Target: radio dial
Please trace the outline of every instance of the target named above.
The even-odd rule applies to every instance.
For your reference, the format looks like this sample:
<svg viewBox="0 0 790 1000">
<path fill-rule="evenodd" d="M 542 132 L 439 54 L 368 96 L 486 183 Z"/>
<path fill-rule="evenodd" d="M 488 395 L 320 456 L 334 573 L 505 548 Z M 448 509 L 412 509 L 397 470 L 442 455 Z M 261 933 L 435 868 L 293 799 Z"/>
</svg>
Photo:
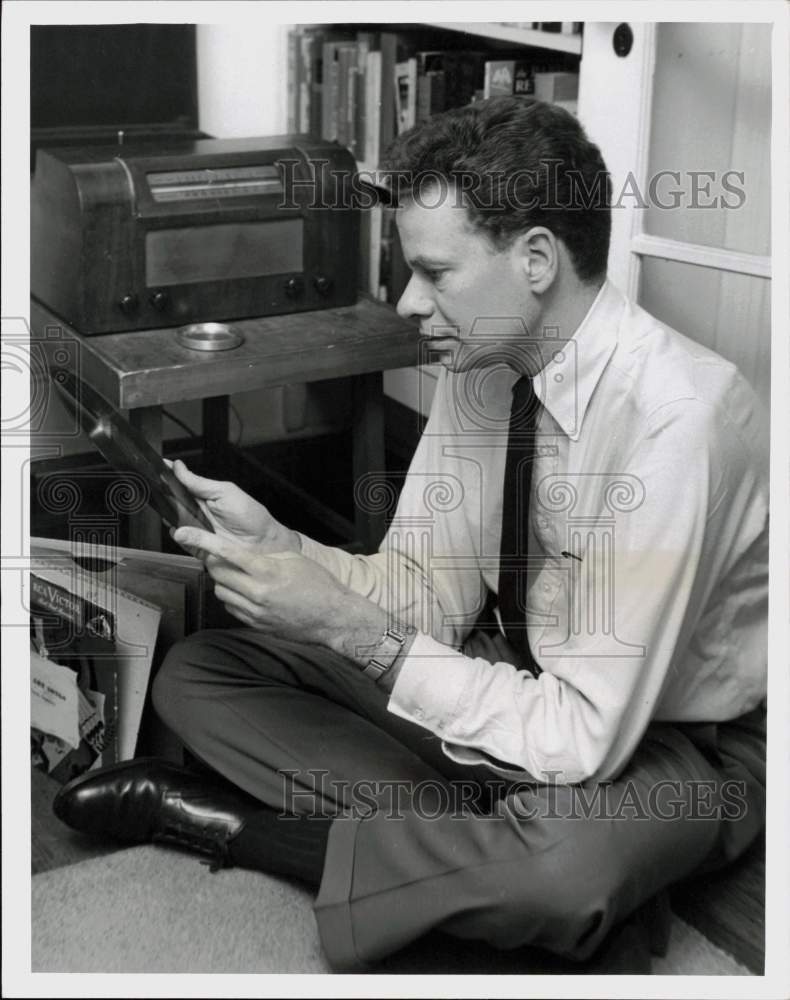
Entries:
<svg viewBox="0 0 790 1000">
<path fill-rule="evenodd" d="M 301 278 L 292 277 L 286 280 L 284 286 L 286 296 L 292 299 L 302 295 L 304 290 L 304 284 Z"/>
<path fill-rule="evenodd" d="M 170 302 L 170 298 L 167 292 L 160 290 L 151 294 L 149 300 L 154 309 L 160 312 L 164 312 L 169 308 Z"/>
<path fill-rule="evenodd" d="M 333 284 L 332 279 L 322 275 L 318 275 L 314 277 L 313 282 L 315 288 L 322 296 L 326 296 L 331 292 Z"/>
<path fill-rule="evenodd" d="M 118 304 L 120 309 L 126 316 L 130 316 L 136 313 L 139 307 L 139 299 L 137 295 L 133 293 L 128 293 L 122 297 Z"/>
</svg>

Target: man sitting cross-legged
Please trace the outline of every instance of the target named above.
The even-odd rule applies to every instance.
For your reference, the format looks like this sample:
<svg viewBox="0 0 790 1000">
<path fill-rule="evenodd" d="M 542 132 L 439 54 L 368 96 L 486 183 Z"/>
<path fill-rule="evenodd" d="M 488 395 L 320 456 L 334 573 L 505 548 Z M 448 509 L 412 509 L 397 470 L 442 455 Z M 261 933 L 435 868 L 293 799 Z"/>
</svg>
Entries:
<svg viewBox="0 0 790 1000">
<path fill-rule="evenodd" d="M 761 408 L 733 365 L 650 317 L 606 280 L 611 213 L 604 162 L 573 116 L 538 100 L 501 98 L 444 113 L 398 137 L 388 157 L 400 240 L 412 274 L 397 311 L 418 321 L 442 368 L 432 409 L 380 551 L 358 557 L 293 532 L 233 485 L 200 478 L 176 462 L 175 473 L 206 509 L 216 533 L 181 527 L 173 537 L 204 559 L 217 593 L 241 626 L 195 634 L 171 650 L 154 683 L 155 708 L 203 767 L 191 770 L 137 760 L 80 777 L 60 791 L 55 809 L 73 827 L 134 842 L 161 841 L 196 848 L 218 861 L 303 879 L 317 888 L 315 911 L 323 947 L 336 969 L 361 969 L 434 929 L 506 949 L 530 944 L 579 961 L 594 955 L 610 933 L 676 880 L 738 857 L 763 825 L 767 572 L 767 461 Z"/>
</svg>

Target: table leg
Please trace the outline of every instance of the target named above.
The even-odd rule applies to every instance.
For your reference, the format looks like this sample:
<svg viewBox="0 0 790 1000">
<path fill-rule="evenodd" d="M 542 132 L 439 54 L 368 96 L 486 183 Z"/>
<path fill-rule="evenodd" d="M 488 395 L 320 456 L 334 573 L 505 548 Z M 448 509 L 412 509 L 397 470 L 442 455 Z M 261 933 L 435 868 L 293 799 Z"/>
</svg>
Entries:
<svg viewBox="0 0 790 1000">
<path fill-rule="evenodd" d="M 162 551 L 162 522 L 160 517 L 149 505 L 130 518 L 129 543 L 131 547 L 153 551 Z M 131 410 L 129 414 L 130 423 L 141 433 L 158 454 L 162 455 L 162 406 L 149 406 Z"/>
<path fill-rule="evenodd" d="M 226 461 L 229 432 L 229 395 L 205 398 L 202 405 L 203 435 L 203 444 L 204 458 L 210 468 L 214 467 L 217 463 L 222 464 Z"/>
<path fill-rule="evenodd" d="M 378 509 L 376 503 L 366 503 L 365 498 L 370 496 L 370 490 L 356 489 L 362 477 L 370 473 L 384 475 L 386 471 L 385 452 L 383 390 L 383 377 L 379 371 L 355 376 L 353 383 L 353 479 L 356 499 L 354 516 L 356 540 L 361 544 L 364 552 L 371 553 L 376 550 L 384 535 L 386 511 Z"/>
</svg>

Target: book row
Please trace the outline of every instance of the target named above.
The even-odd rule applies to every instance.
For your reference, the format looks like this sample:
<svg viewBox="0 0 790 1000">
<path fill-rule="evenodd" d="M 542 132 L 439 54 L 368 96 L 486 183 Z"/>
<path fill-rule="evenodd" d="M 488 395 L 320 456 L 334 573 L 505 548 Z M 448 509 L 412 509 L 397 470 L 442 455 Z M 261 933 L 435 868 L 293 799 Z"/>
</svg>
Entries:
<svg viewBox="0 0 790 1000">
<path fill-rule="evenodd" d="M 533 95 L 543 100 L 561 103 L 575 113 L 579 77 L 562 54 L 533 49 L 493 53 L 459 48 L 421 49 L 416 38 L 394 33 L 359 31 L 352 35 L 327 28 L 301 26 L 291 29 L 288 38 L 288 132 L 310 133 L 346 146 L 361 163 L 373 168 L 394 136 L 442 111 L 485 98 L 506 95 Z"/>
</svg>

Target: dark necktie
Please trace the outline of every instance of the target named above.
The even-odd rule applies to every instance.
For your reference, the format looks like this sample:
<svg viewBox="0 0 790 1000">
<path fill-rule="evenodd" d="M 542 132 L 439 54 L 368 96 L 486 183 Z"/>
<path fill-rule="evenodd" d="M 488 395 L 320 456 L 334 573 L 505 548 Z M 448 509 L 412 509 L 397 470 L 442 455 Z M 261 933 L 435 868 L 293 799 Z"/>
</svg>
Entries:
<svg viewBox="0 0 790 1000">
<path fill-rule="evenodd" d="M 503 491 L 503 512 L 498 589 L 498 605 L 506 636 L 511 646 L 522 655 L 524 667 L 536 676 L 541 672 L 533 657 L 528 643 L 526 621 L 527 566 L 530 494 L 535 443 L 535 432 L 540 401 L 535 394 L 531 378 L 523 375 L 514 386 L 508 438 Z"/>
</svg>

